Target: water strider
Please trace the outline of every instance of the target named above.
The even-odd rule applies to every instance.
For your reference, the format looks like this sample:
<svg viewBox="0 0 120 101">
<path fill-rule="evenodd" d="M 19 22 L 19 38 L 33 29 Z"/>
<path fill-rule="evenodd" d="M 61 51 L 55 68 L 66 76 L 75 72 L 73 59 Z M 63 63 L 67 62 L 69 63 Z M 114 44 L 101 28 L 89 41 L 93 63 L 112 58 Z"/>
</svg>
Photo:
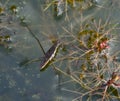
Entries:
<svg viewBox="0 0 120 101">
<path fill-rule="evenodd" d="M 44 52 L 44 57 L 42 57 L 42 60 L 40 61 L 42 61 L 40 65 L 41 69 L 40 67 L 40 71 L 41 71 L 45 70 L 48 66 L 48 64 L 52 61 L 56 54 L 58 49 L 61 44 L 62 43 L 58 40 L 55 41 L 55 42 L 50 49 L 46 52 L 44 51 L 43 46 L 42 46 L 40 41 L 35 35 L 32 31 L 27 24 L 28 23 L 24 23 L 26 27 L 36 40 L 37 41 L 39 45 L 42 50 L 43 54 Z M 36 60 L 27 61 L 29 62 L 25 63 L 26 64 L 40 60 L 38 59 L 34 59 Z"/>
<path fill-rule="evenodd" d="M 60 41 L 56 41 L 48 51 L 46 52 L 44 57 L 40 66 L 41 67 L 40 70 L 41 71 L 45 70 L 47 67 L 47 66 L 52 60 L 55 56 L 60 45 L 61 45 Z"/>
</svg>

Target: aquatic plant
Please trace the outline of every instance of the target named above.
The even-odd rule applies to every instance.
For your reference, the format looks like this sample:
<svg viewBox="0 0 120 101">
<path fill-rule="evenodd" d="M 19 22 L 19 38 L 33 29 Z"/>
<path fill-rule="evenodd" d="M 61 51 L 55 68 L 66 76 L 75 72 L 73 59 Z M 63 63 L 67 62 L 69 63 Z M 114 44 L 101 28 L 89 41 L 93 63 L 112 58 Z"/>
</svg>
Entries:
<svg viewBox="0 0 120 101">
<path fill-rule="evenodd" d="M 16 32 L 15 31 L 15 27 L 19 25 L 20 22 L 19 15 L 20 17 L 19 12 L 20 11 L 22 7 L 19 6 L 21 5 L 13 4 L 10 3 L 9 5 L 10 0 L 9 0 L 2 2 L 1 0 L 0 3 L 0 46 L 4 46 L 6 49 L 10 49 L 11 48 L 10 44 L 11 44 L 13 40 L 13 36 L 14 37 Z"/>
<path fill-rule="evenodd" d="M 117 34 L 116 36 L 113 30 L 117 29 L 116 28 L 117 24 L 114 25 L 108 22 L 108 19 L 104 24 L 103 22 L 105 21 L 94 19 L 90 20 L 89 18 L 87 21 L 82 23 L 80 27 L 78 32 L 70 30 L 70 32 L 67 28 L 63 27 L 64 32 L 63 34 L 59 34 L 59 38 L 58 38 L 62 43 L 61 48 L 60 46 L 59 52 L 56 52 L 59 46 L 59 44 L 53 43 L 52 44 L 48 49 L 49 50 L 45 52 L 43 45 L 41 49 L 43 52 L 43 58 L 32 59 L 28 59 L 28 58 L 21 62 L 20 65 L 21 66 L 35 62 L 39 62 L 40 65 L 40 63 L 41 59 L 43 61 L 42 65 L 37 66 L 43 69 L 40 70 L 47 70 L 44 68 L 51 66 L 55 72 L 55 73 L 58 77 L 58 83 L 56 87 L 57 89 L 58 87 L 61 92 L 70 93 L 71 93 L 75 95 L 73 101 L 92 101 L 97 100 L 104 101 L 106 98 L 108 101 L 116 99 L 120 100 L 118 87 L 120 86 L 119 79 L 120 81 L 119 66 L 117 55 L 119 54 L 119 51 L 115 51 L 115 53 L 111 54 L 110 52 L 113 47 L 111 47 L 111 43 L 115 44 L 114 43 L 114 41 L 118 41 L 116 40 Z M 48 7 L 51 5 L 57 6 L 54 9 L 57 17 L 67 11 L 67 9 L 74 7 L 77 2 L 79 2 L 81 6 L 79 6 L 81 11 L 82 7 L 84 1 L 86 0 L 64 0 L 58 1 L 54 0 L 50 3 L 52 4 L 48 3 Z M 3 13 L 8 14 L 13 16 L 11 17 L 15 17 L 18 12 L 18 6 L 17 6 L 13 4 L 7 8 L 8 12 L 6 13 L 6 9 L 0 8 L 0 14 L 4 14 Z M 34 38 L 35 38 L 41 48 L 41 44 L 39 40 L 34 34 L 28 25 L 27 27 L 25 22 L 26 18 L 21 16 L 20 23 L 25 25 L 21 27 L 23 27 L 27 28 Z M 0 44 L 5 45 L 3 44 L 9 42 L 11 38 L 11 34 L 3 34 L 5 35 L 0 34 Z M 41 95 L 41 93 L 37 93 L 39 94 L 34 94 L 33 93 L 32 98 L 40 99 Z M 10 87 L 14 87 L 16 84 L 16 82 L 13 81 L 9 82 L 10 86 Z M 57 100 L 62 100 L 62 96 L 59 97 L 59 96 L 54 99 Z M 63 4 L 64 9 L 60 6 L 59 5 Z M 9 24 L 10 23 L 15 20 L 10 20 Z M 53 39 L 48 40 L 52 42 L 53 42 Z M 27 85 L 30 83 L 28 79 L 27 84 Z M 57 39 L 55 36 L 55 40 Z M 67 6 L 68 8 L 65 7 Z M 46 7 L 45 10 L 47 9 Z M 53 61 L 50 60 L 55 60 Z"/>
<path fill-rule="evenodd" d="M 58 85 L 58 86 L 62 92 L 66 91 L 75 94 L 77 97 L 72 100 L 74 101 L 79 101 L 90 100 L 92 101 L 93 99 L 100 100 L 100 101 L 106 99 L 110 100 L 113 99 L 119 99 L 119 92 L 115 87 L 119 86 L 119 83 L 115 83 L 119 81 L 118 77 L 119 73 L 118 73 L 115 77 L 114 72 L 119 71 L 119 66 L 118 62 L 115 61 L 115 57 L 120 53 L 118 52 L 117 52 L 113 55 L 110 54 L 111 48 L 111 42 L 116 41 L 115 37 L 118 35 L 113 34 L 117 24 L 114 25 L 109 22 L 108 23 L 108 18 L 104 24 L 102 20 L 98 20 L 92 19 L 93 20 L 88 19 L 86 22 L 81 24 L 80 28 L 78 33 L 70 31 L 67 28 L 63 27 L 64 33 L 64 35 L 60 35 L 59 40 L 62 42 L 63 46 L 61 50 L 59 51 L 54 59 L 54 61 L 52 61 L 50 65 L 47 65 L 52 54 L 56 48 L 55 46 L 52 51 L 48 52 L 45 52 L 43 48 L 42 49 L 44 55 L 43 60 L 44 61 L 41 67 L 48 66 L 52 66 L 55 71 L 56 75 L 58 75 L 59 79 L 60 79 Z M 34 59 L 31 61 L 27 60 L 28 64 L 37 61 L 41 59 Z M 46 55 L 47 53 L 51 53 L 47 59 L 46 60 Z M 34 37 L 37 41 L 39 43 L 41 42 L 35 37 Z M 52 4 L 56 3 L 53 0 Z M 71 1 L 66 2 L 71 4 Z M 30 28 L 27 29 L 31 32 Z M 53 44 L 53 46 L 56 45 L 57 44 Z M 67 36 L 67 38 L 64 37 Z M 52 49 L 51 47 L 50 50 Z"/>
<path fill-rule="evenodd" d="M 118 55 L 119 51 L 114 54 L 115 55 L 110 54 L 111 48 L 111 43 L 115 40 L 117 41 L 115 37 L 118 35 L 111 36 L 113 35 L 111 34 L 115 28 L 116 28 L 117 24 L 113 25 L 111 23 L 107 22 L 103 24 L 101 20 L 98 22 L 95 20 L 89 23 L 83 24 L 82 28 L 79 33 L 76 34 L 69 31 L 65 28 L 63 28 L 67 34 L 71 37 L 70 40 L 68 38 L 67 42 L 68 44 L 66 45 L 67 49 L 66 55 L 59 57 L 57 57 L 55 62 L 52 62 L 58 65 L 54 68 L 54 69 L 59 72 L 59 75 L 65 75 L 65 77 L 63 77 L 61 81 L 58 85 L 60 85 L 62 91 L 72 92 L 73 93 L 79 96 L 72 100 L 74 101 L 78 101 L 78 100 L 82 101 L 87 100 L 94 100 L 94 99 L 102 101 L 105 99 L 111 100 L 112 99 L 119 99 L 119 91 L 115 88 L 120 86 L 119 85 L 119 84 L 113 82 L 119 81 L 119 72 L 115 76 L 114 73 L 115 71 L 119 71 L 119 64 L 115 61 L 114 60 L 114 56 Z M 70 88 L 66 85 L 70 85 L 71 84 Z M 65 80 L 67 76 L 69 79 Z M 109 80 L 106 79 L 109 78 Z M 72 86 L 74 85 L 75 87 Z M 111 86 L 114 85 L 116 86 Z"/>
<path fill-rule="evenodd" d="M 51 0 L 53 1 L 49 0 L 51 1 L 48 0 L 46 3 L 46 6 L 44 10 L 45 11 L 52 6 L 53 9 L 52 9 L 54 17 L 56 18 L 60 18 L 62 15 L 66 15 L 65 19 L 66 18 L 68 17 L 67 12 L 72 8 L 76 8 L 79 10 L 77 11 L 85 10 L 91 7 L 92 5 L 93 7 L 94 2 L 93 2 L 89 0 Z"/>
</svg>

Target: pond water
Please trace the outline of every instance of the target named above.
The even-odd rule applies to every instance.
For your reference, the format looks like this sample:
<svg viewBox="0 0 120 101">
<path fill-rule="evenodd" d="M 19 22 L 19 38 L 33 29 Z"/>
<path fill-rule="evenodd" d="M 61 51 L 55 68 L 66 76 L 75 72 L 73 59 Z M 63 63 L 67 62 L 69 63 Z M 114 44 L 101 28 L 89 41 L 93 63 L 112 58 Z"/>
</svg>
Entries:
<svg viewBox="0 0 120 101">
<path fill-rule="evenodd" d="M 28 22 L 30 28 L 40 41 L 46 53 L 46 51 L 53 45 L 52 40 L 57 39 L 61 40 L 62 42 L 66 42 L 66 44 L 72 42 L 71 37 L 70 38 L 65 29 L 72 32 L 72 31 L 76 33 L 80 31 L 81 22 L 88 21 L 92 18 L 99 20 L 100 18 L 104 23 L 108 18 L 114 26 L 118 22 L 117 29 L 113 32 L 119 33 L 120 8 L 120 4 L 119 0 L 94 0 L 94 5 L 90 7 L 86 8 L 82 11 L 79 11 L 79 9 L 71 8 L 69 7 L 67 12 L 62 15 L 58 17 L 54 16 L 53 6 L 44 11 L 47 2 L 50 2 L 50 0 L 22 0 L 24 1 L 18 0 L 0 0 L 0 7 L 6 8 L 0 16 L 1 21 L 0 26 L 0 35 L 5 36 L 10 36 L 10 41 L 3 40 L 6 42 L 0 42 L 0 97 L 0 101 L 71 101 L 80 94 L 73 93 L 64 91 L 64 86 L 58 86 L 61 81 L 62 77 L 55 72 L 51 64 L 48 69 L 43 72 L 40 72 L 40 61 L 34 62 L 24 66 L 19 65 L 23 61 L 34 59 L 38 59 L 44 56 L 44 55 L 36 40 L 31 34 L 28 29 L 20 24 L 19 17 L 25 17 L 26 22 Z M 18 14 L 11 14 L 8 8 L 12 5 L 16 5 L 18 8 Z M 118 51 L 120 42 L 116 42 L 117 47 L 114 46 L 114 42 L 111 46 L 110 54 L 114 54 L 114 52 Z M 62 69 L 69 64 L 65 61 L 55 63 L 55 65 L 60 66 L 62 62 Z M 67 88 L 76 87 L 72 83 L 67 85 Z M 62 56 L 67 53 L 58 53 L 57 57 Z M 116 34 L 119 36 L 120 34 Z M 72 47 L 67 46 L 70 48 Z M 63 78 L 66 79 L 68 78 Z M 75 100 L 78 101 L 80 100 Z"/>
</svg>

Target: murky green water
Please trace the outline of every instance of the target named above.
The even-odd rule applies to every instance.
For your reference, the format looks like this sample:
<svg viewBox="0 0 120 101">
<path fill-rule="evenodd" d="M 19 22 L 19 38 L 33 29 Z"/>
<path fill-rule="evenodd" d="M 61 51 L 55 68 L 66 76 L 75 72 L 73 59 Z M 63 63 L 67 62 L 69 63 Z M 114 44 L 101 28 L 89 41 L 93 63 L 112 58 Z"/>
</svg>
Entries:
<svg viewBox="0 0 120 101">
<path fill-rule="evenodd" d="M 59 87 L 58 85 L 61 80 L 62 77 L 59 77 L 52 68 L 52 64 L 45 72 L 40 72 L 40 61 L 38 62 L 32 63 L 25 66 L 19 66 L 20 62 L 26 59 L 36 59 L 41 57 L 44 56 L 44 55 L 39 45 L 35 39 L 30 33 L 27 29 L 27 28 L 21 25 L 14 15 L 10 16 L 11 15 L 5 15 L 5 18 L 3 15 L 2 20 L 0 24 L 0 28 L 6 28 L 7 32 L 0 32 L 4 34 L 9 34 L 11 38 L 11 42 L 5 43 L 6 44 L 1 44 L 0 49 L 0 101 L 73 101 L 71 100 L 80 94 L 74 94 L 63 90 L 66 86 L 62 85 Z M 66 18 L 66 14 L 64 14 L 59 18 L 55 18 L 53 13 L 52 7 L 44 12 L 43 10 L 45 7 L 45 3 L 48 1 L 42 0 L 27 0 L 23 1 L 19 0 L 1 0 L 0 2 L 0 6 L 4 6 L 6 8 L 10 6 L 11 5 L 16 5 L 18 6 L 20 10 L 17 16 L 25 16 L 27 21 L 28 22 L 31 29 L 39 39 L 45 51 L 47 51 L 52 45 L 52 44 L 51 40 L 55 38 L 55 37 L 62 41 L 63 42 L 68 42 L 73 41 L 64 29 L 65 27 L 69 32 L 72 29 L 73 32 L 77 33 L 79 30 L 81 22 L 86 21 L 91 18 L 100 19 L 104 22 L 109 18 L 113 24 L 118 23 L 119 23 L 120 18 L 119 19 L 120 14 L 119 9 L 120 11 L 120 4 L 119 0 L 96 0 L 97 3 L 93 6 L 83 10 L 83 17 L 82 21 L 81 20 L 80 15 L 81 17 L 81 13 L 79 10 L 75 9 L 69 9 L 67 15 L 68 13 L 68 19 L 64 19 Z M 60 66 L 61 64 L 59 63 L 65 63 L 61 65 L 63 69 L 65 67 L 64 66 L 68 65 L 66 61 L 61 62 L 54 65 Z M 117 51 L 118 51 L 119 45 L 118 45 L 120 42 L 117 43 L 118 47 L 110 50 L 111 54 Z M 70 88 L 74 87 L 75 89 L 76 85 L 70 84 L 68 83 L 67 87 Z M 65 56 L 63 55 L 67 53 L 59 53 L 58 56 Z M 119 32 L 118 28 L 115 32 Z M 8 22 L 11 21 L 10 23 Z M 114 43 L 113 46 L 114 48 Z"/>
</svg>

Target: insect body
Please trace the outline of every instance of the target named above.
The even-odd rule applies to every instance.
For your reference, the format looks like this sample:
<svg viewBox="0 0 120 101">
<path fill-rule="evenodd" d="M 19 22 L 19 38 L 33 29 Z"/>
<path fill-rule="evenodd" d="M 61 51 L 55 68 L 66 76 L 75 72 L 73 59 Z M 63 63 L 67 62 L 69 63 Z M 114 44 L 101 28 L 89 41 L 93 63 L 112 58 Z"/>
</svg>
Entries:
<svg viewBox="0 0 120 101">
<path fill-rule="evenodd" d="M 47 66 L 55 56 L 60 45 L 60 42 L 58 41 L 56 41 L 50 49 L 46 52 L 45 57 L 43 57 L 43 60 L 40 66 L 41 67 L 40 71 L 42 71 L 46 69 L 47 67 Z"/>
</svg>

